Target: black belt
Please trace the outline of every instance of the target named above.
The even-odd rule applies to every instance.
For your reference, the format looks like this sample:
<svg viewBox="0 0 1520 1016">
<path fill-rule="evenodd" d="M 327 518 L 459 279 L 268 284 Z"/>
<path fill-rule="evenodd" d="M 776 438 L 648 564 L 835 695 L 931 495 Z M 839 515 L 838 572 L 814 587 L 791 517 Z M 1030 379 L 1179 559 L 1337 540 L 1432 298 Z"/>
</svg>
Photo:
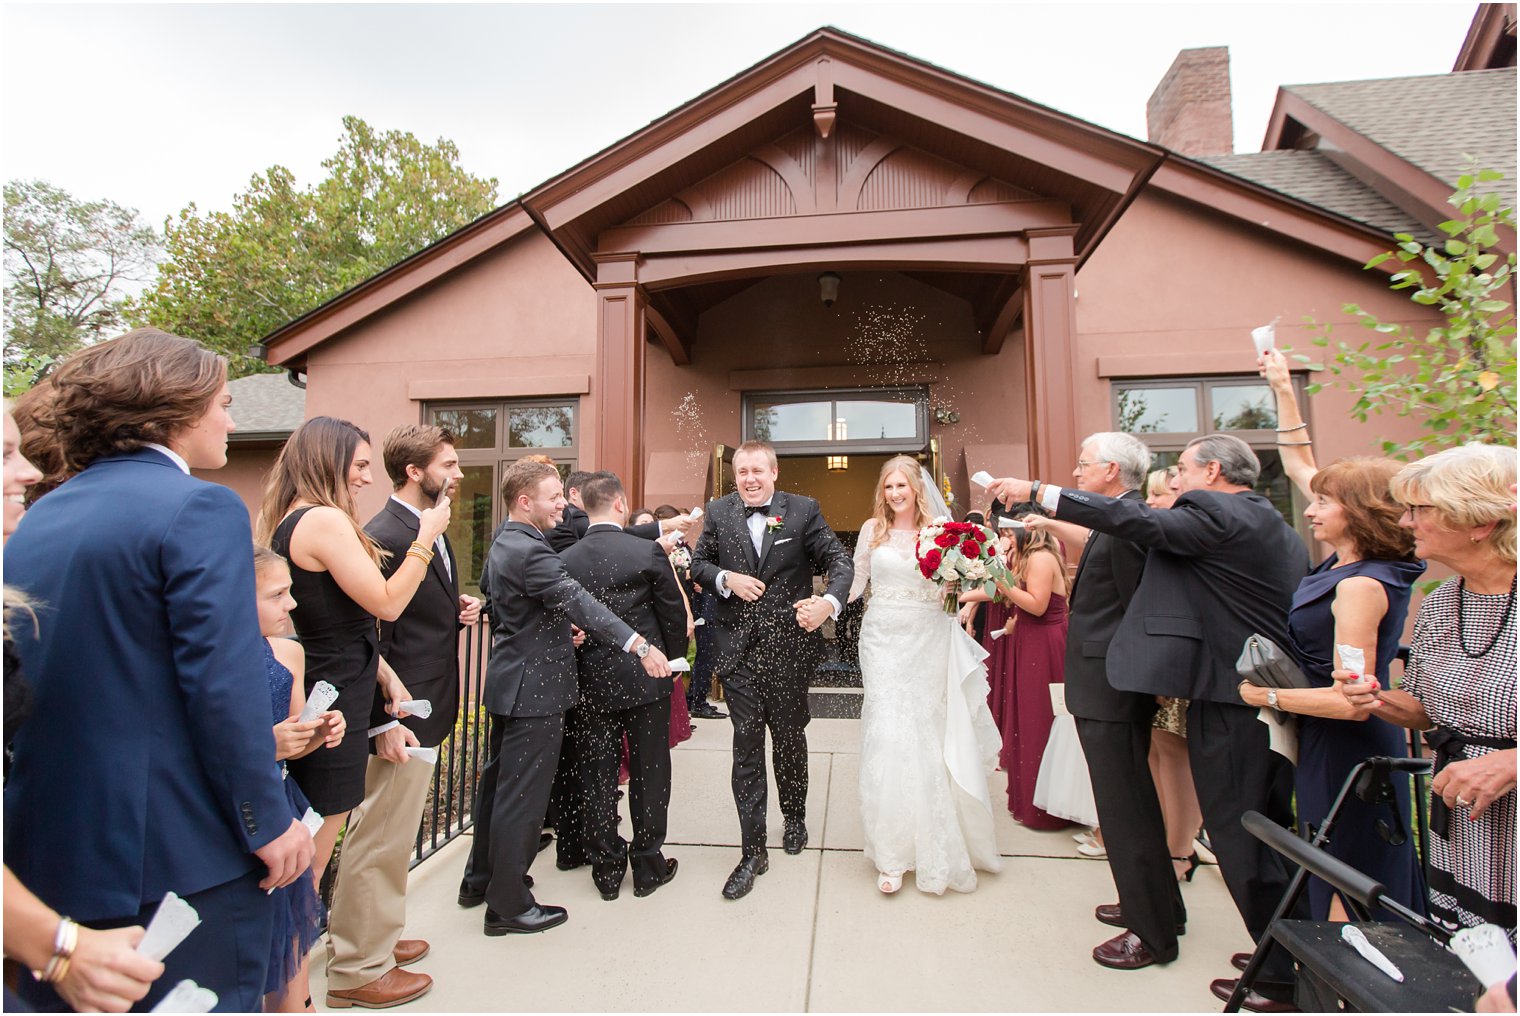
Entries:
<svg viewBox="0 0 1520 1016">
<path fill-rule="evenodd" d="M 1438 725 L 1423 734 L 1426 743 L 1436 752 L 1432 775 L 1440 773 L 1451 762 L 1465 759 L 1467 746 L 1477 746 L 1503 750 L 1517 748 L 1517 741 L 1513 738 L 1504 738 L 1464 733 Z M 1433 793 L 1431 797 L 1429 829 L 1449 841 L 1450 808 L 1441 796 Z"/>
</svg>

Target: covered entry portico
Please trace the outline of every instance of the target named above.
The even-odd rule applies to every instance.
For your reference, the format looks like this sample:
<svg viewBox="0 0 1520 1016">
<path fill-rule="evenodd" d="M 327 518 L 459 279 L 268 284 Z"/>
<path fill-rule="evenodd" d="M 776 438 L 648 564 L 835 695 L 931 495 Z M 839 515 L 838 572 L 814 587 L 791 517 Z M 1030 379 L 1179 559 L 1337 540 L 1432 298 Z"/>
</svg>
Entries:
<svg viewBox="0 0 1520 1016">
<path fill-rule="evenodd" d="M 597 304 L 596 367 L 591 395 L 596 466 L 622 474 L 636 501 L 695 494 L 688 435 L 665 419 L 670 404 L 688 390 L 706 407 L 703 439 L 735 443 L 744 435 L 734 420 L 744 391 L 887 385 L 912 379 L 952 388 L 967 405 L 961 430 L 933 423 L 944 446 L 946 474 L 964 492 L 963 452 L 971 444 L 1011 444 L 1027 448 L 1027 461 L 1003 463 L 1046 472 L 1065 471 L 1077 439 L 1074 409 L 1075 273 L 1161 159 L 1162 151 L 906 58 L 831 29 L 821 30 L 523 198 L 523 205 L 593 285 Z M 840 276 L 841 301 L 832 317 L 821 304 L 816 279 L 823 272 Z M 874 357 L 849 348 L 851 339 L 878 347 Z M 903 320 L 921 334 L 903 335 Z"/>
</svg>

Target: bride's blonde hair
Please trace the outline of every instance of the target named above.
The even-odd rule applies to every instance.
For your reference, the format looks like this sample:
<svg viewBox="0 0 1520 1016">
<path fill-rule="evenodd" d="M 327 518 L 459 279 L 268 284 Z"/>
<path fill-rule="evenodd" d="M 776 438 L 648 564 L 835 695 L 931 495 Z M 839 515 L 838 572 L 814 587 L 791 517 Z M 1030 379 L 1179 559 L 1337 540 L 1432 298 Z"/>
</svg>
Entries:
<svg viewBox="0 0 1520 1016">
<path fill-rule="evenodd" d="M 894 472 L 902 473 L 914 495 L 916 516 L 915 528 L 921 528 L 933 521 L 925 502 L 925 489 L 923 484 L 921 467 L 917 460 L 908 455 L 899 455 L 890 459 L 883 465 L 876 485 L 872 518 L 877 522 L 870 546 L 873 548 L 882 544 L 887 540 L 892 520 L 892 513 L 887 504 L 884 494 L 884 485 L 889 475 Z"/>
</svg>

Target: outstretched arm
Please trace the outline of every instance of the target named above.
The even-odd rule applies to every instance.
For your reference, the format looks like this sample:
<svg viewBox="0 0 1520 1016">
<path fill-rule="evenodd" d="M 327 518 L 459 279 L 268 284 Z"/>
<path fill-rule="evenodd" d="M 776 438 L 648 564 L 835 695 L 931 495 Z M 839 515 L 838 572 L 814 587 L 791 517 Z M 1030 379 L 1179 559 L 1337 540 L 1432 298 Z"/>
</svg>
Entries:
<svg viewBox="0 0 1520 1016">
<path fill-rule="evenodd" d="M 1307 497 L 1311 496 L 1310 483 L 1317 471 L 1309 431 L 1300 411 L 1285 358 L 1279 350 L 1270 349 L 1258 359 L 1260 371 L 1270 384 L 1276 400 L 1278 423 L 1277 445 L 1284 470 L 1303 494 Z"/>
<path fill-rule="evenodd" d="M 815 501 L 805 527 L 803 539 L 808 555 L 814 566 L 826 572 L 827 580 L 826 599 L 832 599 L 836 615 L 839 609 L 849 598 L 854 572 L 851 555 L 826 522 Z"/>
<path fill-rule="evenodd" d="M 1171 509 L 1153 509 L 1138 499 L 1118 498 L 1067 488 L 1041 485 L 1040 500 L 1047 507 L 1051 505 L 1051 491 L 1060 491 L 1054 502 L 1055 518 L 1119 537 L 1145 547 L 1189 557 L 1204 556 L 1214 551 L 1229 536 L 1229 526 L 1206 498 L 1184 494 Z M 991 490 L 1006 498 L 1027 499 L 1031 493 L 1032 481 L 1012 478 L 994 480 Z"/>
</svg>

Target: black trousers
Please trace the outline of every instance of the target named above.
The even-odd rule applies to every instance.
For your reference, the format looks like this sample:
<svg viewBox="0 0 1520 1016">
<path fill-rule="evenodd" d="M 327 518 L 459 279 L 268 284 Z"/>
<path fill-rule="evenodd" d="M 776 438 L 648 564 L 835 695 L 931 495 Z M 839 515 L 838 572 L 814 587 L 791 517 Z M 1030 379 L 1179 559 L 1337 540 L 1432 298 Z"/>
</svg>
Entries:
<svg viewBox="0 0 1520 1016">
<path fill-rule="evenodd" d="M 795 677 L 759 676 L 746 669 L 738 669 L 720 678 L 733 725 L 732 787 L 741 827 L 743 856 L 754 856 L 765 851 L 768 790 L 764 754 L 765 736 L 768 728 L 772 744 L 772 760 L 782 814 L 787 818 L 804 820 L 808 785 L 808 755 L 805 728 L 810 718 L 806 685 Z"/>
<path fill-rule="evenodd" d="M 151 986 L 146 996 L 134 1005 L 133 1011 L 148 1012 L 181 980 L 188 978 L 218 994 L 217 1012 L 261 1012 L 275 923 L 276 907 L 288 906 L 280 895 L 269 896 L 257 883 L 269 873 L 261 863 L 256 869 L 232 881 L 183 897 L 200 915 L 201 922 L 164 961 L 166 971 Z M 51 986 L 35 981 L 28 972 L 22 972 L 19 990 L 23 1000 L 37 1011 L 70 1011 Z M 137 925 L 146 926 L 159 907 L 157 900 L 134 915 L 120 919 L 82 922 L 97 930 Z M 309 869 L 299 877 L 311 878 Z"/>
<path fill-rule="evenodd" d="M 584 782 L 577 731 L 581 718 L 580 710 L 573 706 L 565 715 L 565 723 L 558 762 L 555 769 L 548 813 L 545 817 L 545 824 L 552 824 L 555 830 L 556 861 L 566 867 L 587 863 L 589 855 L 583 835 L 584 819 L 582 812 L 582 804 L 584 797 Z"/>
<path fill-rule="evenodd" d="M 711 691 L 711 682 L 717 649 L 714 622 L 717 598 L 716 594 L 706 591 L 696 594 L 692 605 L 697 615 L 704 623 L 695 628 L 695 638 L 697 649 L 687 692 L 688 709 L 694 709 L 707 702 Z"/>
<path fill-rule="evenodd" d="M 597 712 L 581 707 L 576 729 L 577 753 L 581 761 L 584 796 L 581 806 L 585 846 L 592 864 L 593 879 L 599 889 L 612 890 L 620 884 L 630 864 L 636 890 L 659 884 L 665 874 L 663 854 L 671 789 L 670 724 L 670 698 L 664 698 L 624 710 Z M 630 780 L 628 792 L 633 831 L 632 845 L 618 834 L 617 784 L 624 734 L 628 739 Z"/>
<path fill-rule="evenodd" d="M 1291 768 L 1286 759 L 1270 750 L 1267 727 L 1257 719 L 1257 709 L 1241 705 L 1194 700 L 1188 709 L 1187 740 L 1193 776 L 1206 828 L 1228 890 L 1252 938 L 1258 941 L 1264 936 L 1273 913 L 1287 889 L 1292 873 L 1283 858 L 1245 830 L 1241 822 L 1244 812 L 1253 809 L 1286 826 L 1293 824 L 1283 792 L 1285 771 Z M 1284 949 L 1271 950 L 1256 989 L 1274 998 L 1289 999 L 1294 978 L 1290 958 Z M 1309 919 L 1308 896 L 1304 893 L 1288 918 Z"/>
<path fill-rule="evenodd" d="M 523 880 L 536 855 L 564 729 L 564 714 L 541 717 L 507 717 L 492 713 L 490 719 L 488 760 L 480 776 L 475 803 L 473 843 L 461 890 L 484 891 L 489 908 L 502 917 L 519 915 L 537 903 Z"/>
<path fill-rule="evenodd" d="M 1150 721 L 1108 721 L 1078 717 L 1075 723 L 1087 763 L 1109 863 L 1126 923 L 1159 962 L 1172 962 L 1179 954 L 1176 926 L 1186 922 L 1186 909 L 1170 857 L 1164 819 L 1148 761 L 1152 727 Z"/>
</svg>

